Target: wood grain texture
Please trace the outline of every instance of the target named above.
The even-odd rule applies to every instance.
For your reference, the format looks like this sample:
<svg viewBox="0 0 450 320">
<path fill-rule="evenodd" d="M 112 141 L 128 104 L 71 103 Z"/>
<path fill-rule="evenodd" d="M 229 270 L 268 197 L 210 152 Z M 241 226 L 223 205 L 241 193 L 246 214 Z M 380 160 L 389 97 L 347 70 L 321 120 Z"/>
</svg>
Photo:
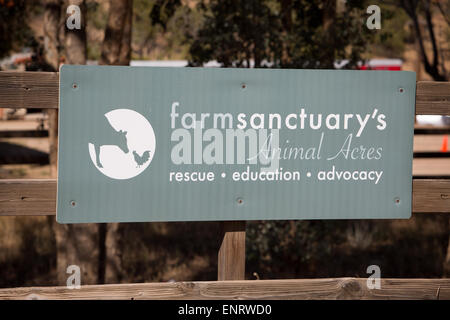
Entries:
<svg viewBox="0 0 450 320">
<path fill-rule="evenodd" d="M 16 216 L 35 215 L 56 215 L 56 180 L 49 179 L 43 180 L 13 179 L 2 179 L 0 182 L 0 216 L 5 216 L 12 215 Z M 450 179 L 413 179 L 413 213 L 450 213 Z M 235 226 L 232 221 L 226 226 L 224 240 L 221 244 L 222 255 L 228 250 L 242 257 L 242 251 L 245 246 L 245 227 L 241 222 L 237 221 Z M 223 263 L 225 269 L 221 269 L 223 274 L 238 272 L 233 266 L 229 266 L 232 270 L 227 269 L 226 259 Z M 241 268 L 238 274 L 232 277 L 243 277 L 243 272 Z M 219 260 L 221 259 L 219 251 Z M 219 275 L 219 277 L 226 275 Z"/>
<path fill-rule="evenodd" d="M 450 82 L 419 81 L 421 82 L 417 82 L 416 97 L 416 114 L 443 115 L 450 115 Z"/>
<path fill-rule="evenodd" d="M 55 72 L 0 72 L 0 108 L 58 108 L 59 84 L 59 74 Z"/>
<path fill-rule="evenodd" d="M 48 114 L 48 119 L 49 127 L 48 131 L 49 133 L 49 149 L 50 175 L 51 178 L 57 178 L 58 152 L 58 120 L 59 122 L 58 116 L 59 110 L 55 109 L 50 109 L 52 110 L 47 110 Z"/>
<path fill-rule="evenodd" d="M 2 179 L 0 182 L 0 215 L 12 215 L 16 216 L 35 215 L 55 215 L 56 211 L 56 180 L 47 179 L 43 180 L 13 179 Z"/>
<path fill-rule="evenodd" d="M 58 95 L 59 77 L 58 73 L 46 72 L 0 72 L 0 107 L 17 108 L 58 108 Z M 416 114 L 450 115 L 450 82 L 417 81 L 416 98 Z"/>
<path fill-rule="evenodd" d="M 447 138 L 447 142 L 443 139 L 448 135 L 436 134 L 415 134 L 414 137 L 414 143 L 413 152 L 440 152 L 444 143 L 447 147 L 447 150 L 450 150 L 450 143 Z M 449 159 L 450 157 L 450 153 L 448 153 Z M 450 159 L 449 160 L 450 163 Z"/>
<path fill-rule="evenodd" d="M 415 179 L 413 182 L 413 212 L 420 213 L 450 213 L 450 179 L 446 180 L 444 179 L 440 180 L 428 179 Z"/>
<path fill-rule="evenodd" d="M 450 300 L 450 279 L 381 279 L 381 289 L 368 290 L 367 285 L 367 279 L 361 278 L 329 278 L 325 279 L 268 280 L 196 282 L 154 283 L 130 284 L 98 285 L 83 286 L 79 289 L 68 289 L 64 287 L 39 287 L 0 289 L 0 299 L 131 299 L 135 300 L 156 299 L 242 299 L 336 299 L 342 300 L 346 299 L 375 300 L 407 299 Z"/>
<path fill-rule="evenodd" d="M 246 221 L 226 221 L 222 223 L 222 239 L 218 254 L 218 280 L 245 280 L 245 235 Z"/>
<path fill-rule="evenodd" d="M 433 176 L 438 177 L 450 177 L 450 158 L 445 157 L 443 158 L 415 158 L 413 161 L 413 177 L 429 177 Z"/>
</svg>

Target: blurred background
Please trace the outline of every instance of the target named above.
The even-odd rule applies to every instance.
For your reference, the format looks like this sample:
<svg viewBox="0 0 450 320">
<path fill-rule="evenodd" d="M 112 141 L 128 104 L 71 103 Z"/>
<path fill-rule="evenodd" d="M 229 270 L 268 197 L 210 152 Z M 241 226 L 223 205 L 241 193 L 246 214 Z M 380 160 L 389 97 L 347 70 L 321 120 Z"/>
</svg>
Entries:
<svg viewBox="0 0 450 320">
<path fill-rule="evenodd" d="M 58 71 L 60 64 L 119 65 L 147 66 L 340 69 L 416 71 L 417 80 L 450 81 L 450 0 L 428 0 L 356 1 L 348 0 L 101 0 L 45 0 L 37 1 L 0 0 L 0 71 Z M 159 223 L 131 223 L 88 225 L 57 225 L 54 216 L 42 217 L 0 217 L 0 287 L 65 285 L 67 265 L 80 265 L 82 273 L 81 284 L 195 280 L 216 280 L 220 227 L 219 222 Z M 253 221 L 247 223 L 246 262 L 246 279 L 308 278 L 353 276 L 367 278 L 366 267 L 373 264 L 380 265 L 382 277 L 417 278 L 449 277 L 450 273 L 449 215 L 415 214 L 410 220 L 294 221 Z M 56 110 L 52 111 L 0 108 L 0 179 L 56 178 Z M 450 165 L 448 136 L 450 131 L 448 118 L 437 116 L 417 117 L 415 128 L 413 173 L 415 177 L 450 177 Z M 382 16 L 378 27 L 370 9 L 375 4 Z"/>
</svg>

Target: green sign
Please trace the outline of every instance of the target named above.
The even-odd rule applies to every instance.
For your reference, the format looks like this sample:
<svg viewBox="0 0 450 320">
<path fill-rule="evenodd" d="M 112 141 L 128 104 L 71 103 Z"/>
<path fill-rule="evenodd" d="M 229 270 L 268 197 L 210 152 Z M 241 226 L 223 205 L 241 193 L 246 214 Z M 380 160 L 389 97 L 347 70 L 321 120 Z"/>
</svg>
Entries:
<svg viewBox="0 0 450 320">
<path fill-rule="evenodd" d="M 93 66 L 66 66 L 61 67 L 60 79 L 59 166 L 57 212 L 57 221 L 62 223 L 174 221 L 289 219 L 364 219 L 409 218 L 411 213 L 413 134 L 415 103 L 415 73 L 395 71 L 280 70 L 260 69 L 172 68 Z"/>
</svg>

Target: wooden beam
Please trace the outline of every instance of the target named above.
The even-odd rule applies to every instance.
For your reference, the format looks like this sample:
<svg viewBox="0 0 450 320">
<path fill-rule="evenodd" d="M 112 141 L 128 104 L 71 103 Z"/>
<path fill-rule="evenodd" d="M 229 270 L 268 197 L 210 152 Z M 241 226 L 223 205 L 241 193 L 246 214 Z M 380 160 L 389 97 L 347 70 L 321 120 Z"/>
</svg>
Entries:
<svg viewBox="0 0 450 320">
<path fill-rule="evenodd" d="M 417 82 L 416 97 L 416 114 L 443 115 L 450 115 L 450 82 L 419 81 Z"/>
<path fill-rule="evenodd" d="M 415 179 L 413 182 L 413 212 L 420 213 L 450 213 L 450 179 L 444 179 L 440 180 L 434 179 Z"/>
<path fill-rule="evenodd" d="M 410 299 L 445 300 L 450 299 L 450 279 L 381 279 L 381 289 L 367 289 L 367 279 L 361 278 L 329 278 L 325 279 L 268 280 L 196 282 L 153 283 L 131 284 L 96 285 L 83 286 L 79 289 L 69 289 L 65 287 L 36 287 L 0 289 L 0 299 L 125 299 L 129 300 L 168 299 L 206 299 L 210 300 L 217 299 L 231 299 L 235 300 L 246 299 L 335 299 L 379 300 Z"/>
<path fill-rule="evenodd" d="M 36 215 L 55 215 L 56 209 L 56 180 L 52 179 L 34 179 L 30 180 L 26 179 L 0 179 L 0 216 L 17 216 Z M 450 213 L 450 179 L 413 179 L 413 213 Z M 234 245 L 236 238 L 242 237 L 245 228 L 242 222 L 235 222 L 237 225 L 232 224 L 224 226 L 225 235 L 230 232 L 224 244 L 224 250 L 226 250 L 229 242 Z"/>
<path fill-rule="evenodd" d="M 3 130 L 1 131 L 0 132 L 0 138 L 37 138 L 48 137 L 48 131 L 46 130 Z"/>
<path fill-rule="evenodd" d="M 414 147 L 413 149 L 414 153 L 423 152 L 423 153 L 438 152 L 444 155 L 447 155 L 450 159 L 450 153 L 441 151 L 444 143 L 445 143 L 445 138 L 448 135 L 438 134 L 414 134 Z M 450 144 L 448 140 L 446 145 L 448 150 L 450 150 Z"/>
<path fill-rule="evenodd" d="M 450 177 L 450 157 L 446 157 L 444 153 L 439 153 L 444 157 L 436 158 L 415 158 L 413 161 L 413 177 Z"/>
<path fill-rule="evenodd" d="M 27 179 L 0 179 L 0 216 L 4 215 L 11 216 L 44 215 L 56 215 L 56 180 L 52 179 L 35 179 L 31 180 Z"/>
<path fill-rule="evenodd" d="M 50 173 L 50 178 L 57 178 L 58 144 L 58 114 L 59 110 L 55 109 L 50 109 L 46 111 L 48 112 L 49 126 L 48 133 L 49 131 L 49 151 Z"/>
<path fill-rule="evenodd" d="M 218 280 L 245 280 L 245 235 L 246 221 L 224 221 L 222 225 L 221 243 L 218 254 Z"/>
<path fill-rule="evenodd" d="M 55 72 L 0 72 L 0 108 L 58 108 L 59 84 L 59 74 Z"/>
<path fill-rule="evenodd" d="M 15 108 L 58 108 L 58 102 L 59 74 L 52 72 L 0 72 L 0 107 Z M 416 98 L 416 114 L 450 115 L 450 82 L 417 81 Z"/>
</svg>

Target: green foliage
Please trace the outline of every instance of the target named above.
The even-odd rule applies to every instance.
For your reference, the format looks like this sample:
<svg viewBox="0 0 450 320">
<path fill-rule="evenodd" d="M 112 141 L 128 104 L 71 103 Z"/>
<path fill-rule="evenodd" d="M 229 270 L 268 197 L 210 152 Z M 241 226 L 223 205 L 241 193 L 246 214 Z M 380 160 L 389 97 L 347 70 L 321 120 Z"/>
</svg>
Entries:
<svg viewBox="0 0 450 320">
<path fill-rule="evenodd" d="M 354 63 L 359 60 L 367 44 L 371 37 L 371 33 L 364 26 L 365 18 L 364 14 L 363 1 L 347 1 L 345 13 L 336 14 L 331 17 L 331 23 L 324 27 L 327 17 L 327 12 L 323 1 L 289 0 L 291 1 L 271 0 L 262 1 L 254 0 L 214 0 L 202 3 L 205 21 L 190 49 L 191 65 L 198 66 L 210 60 L 216 60 L 226 67 L 249 67 L 253 61 L 255 67 L 308 68 L 332 68 L 335 60 L 348 59 Z"/>
<path fill-rule="evenodd" d="M 409 19 L 405 12 L 392 5 L 380 3 L 379 5 L 381 9 L 381 29 L 376 31 L 373 41 L 370 45 L 370 54 L 396 58 L 402 57 L 405 48 L 405 44 L 413 42 L 414 38 L 407 26 Z"/>
<path fill-rule="evenodd" d="M 177 9 L 181 4 L 181 0 L 155 0 L 152 8 L 150 12 L 150 18 L 153 25 L 161 25 L 165 31 L 168 25 L 167 24 L 170 19 L 174 14 Z"/>
<path fill-rule="evenodd" d="M 190 49 L 193 65 L 199 65 L 210 60 L 217 60 L 226 67 L 234 66 L 241 67 L 245 65 L 249 65 L 250 60 L 254 59 L 259 66 L 264 58 L 267 58 L 268 51 L 275 46 L 277 41 L 275 31 L 278 27 L 279 22 L 266 4 L 257 0 L 226 0 L 224 1 L 211 1 L 208 11 L 204 5 L 205 15 L 205 21 Z"/>
<path fill-rule="evenodd" d="M 348 276 L 367 277 L 366 268 L 372 264 L 380 265 L 384 277 L 442 277 L 448 239 L 447 216 L 418 216 L 406 220 L 357 220 L 271 221 L 252 221 L 247 223 L 246 242 L 246 262 L 247 278 L 252 279 L 254 271 L 263 279 L 288 278 L 346 277 Z"/>
<path fill-rule="evenodd" d="M 201 25 L 202 17 L 199 12 L 187 5 L 183 5 L 178 1 L 158 1 L 134 0 L 133 39 L 133 57 L 136 59 L 183 59 L 187 56 L 190 44 L 194 36 Z"/>
<path fill-rule="evenodd" d="M 104 30 L 107 24 L 107 18 L 108 16 L 106 11 L 101 7 L 97 1 L 90 0 L 92 1 L 86 1 L 87 16 L 88 14 L 87 21 L 87 25 L 88 27 L 93 26 L 94 28 Z"/>
<path fill-rule="evenodd" d="M 104 30 L 107 24 L 108 13 L 104 9 L 97 1 L 91 0 L 86 2 L 87 16 L 86 22 L 87 20 L 86 26 L 88 34 L 95 33 L 95 31 Z M 87 58 L 93 60 L 99 60 L 101 53 L 101 41 L 91 41 L 87 40 Z"/>
<path fill-rule="evenodd" d="M 246 248 L 249 270 L 256 270 L 263 275 L 269 274 L 282 276 L 288 269 L 290 273 L 298 274 L 302 270 L 303 274 L 314 273 L 315 269 L 315 265 L 330 258 L 331 253 L 342 243 L 346 240 L 344 234 L 346 223 L 342 222 L 318 221 L 265 221 L 261 222 L 249 222 L 247 225 L 247 235 Z"/>
</svg>

